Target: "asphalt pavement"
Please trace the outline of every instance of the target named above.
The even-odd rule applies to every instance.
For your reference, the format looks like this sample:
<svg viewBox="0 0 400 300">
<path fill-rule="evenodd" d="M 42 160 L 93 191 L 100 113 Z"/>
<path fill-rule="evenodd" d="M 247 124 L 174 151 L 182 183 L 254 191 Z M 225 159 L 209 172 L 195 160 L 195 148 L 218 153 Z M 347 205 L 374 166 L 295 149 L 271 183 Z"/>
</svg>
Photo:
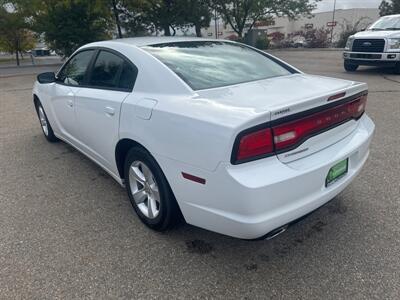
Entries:
<svg viewBox="0 0 400 300">
<path fill-rule="evenodd" d="M 147 229 L 134 214 L 125 191 L 99 167 L 65 143 L 51 144 L 44 139 L 32 105 L 31 87 L 38 69 L 20 69 L 0 75 L 0 299 L 66 299 L 191 298 L 256 299 L 400 299 L 400 76 L 393 75 L 390 70 L 363 67 L 357 73 L 344 73 L 342 65 L 339 51 L 276 51 L 276 55 L 306 72 L 366 82 L 370 89 L 367 110 L 377 126 L 368 162 L 359 176 L 347 189 L 325 206 L 273 240 L 252 242 L 232 238 L 183 224 L 171 232 L 160 234 Z"/>
</svg>

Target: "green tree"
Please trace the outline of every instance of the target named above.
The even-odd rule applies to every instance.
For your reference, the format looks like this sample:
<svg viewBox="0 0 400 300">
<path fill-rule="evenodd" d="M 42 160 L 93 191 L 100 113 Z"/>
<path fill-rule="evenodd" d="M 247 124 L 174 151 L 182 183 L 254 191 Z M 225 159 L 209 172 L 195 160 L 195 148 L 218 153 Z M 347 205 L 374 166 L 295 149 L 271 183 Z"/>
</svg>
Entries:
<svg viewBox="0 0 400 300">
<path fill-rule="evenodd" d="M 195 32 L 197 37 L 202 37 L 201 29 L 205 27 L 209 27 L 210 25 L 212 14 L 211 8 L 207 0 L 176 0 L 178 8 L 180 8 L 181 12 L 178 12 L 181 17 L 181 22 L 184 26 L 195 27 Z"/>
<path fill-rule="evenodd" d="M 179 11 L 175 1 L 171 0 L 147 0 L 142 3 L 139 6 L 134 4 L 131 5 L 127 4 L 128 11 L 134 11 L 139 12 L 142 23 L 153 31 L 164 31 L 164 35 L 168 36 L 175 35 L 176 30 L 175 29 L 179 23 L 178 19 L 180 17 L 178 13 Z"/>
<path fill-rule="evenodd" d="M 226 0 L 210 0 L 210 5 L 216 9 L 222 17 L 226 23 L 230 25 L 234 31 L 238 34 L 239 38 L 243 38 L 244 28 L 251 30 L 257 21 L 271 19 L 276 16 L 287 16 L 293 19 L 301 15 L 310 15 L 312 11 L 316 6 L 315 2 L 320 1 L 320 0 L 313 1 L 309 0 L 232 0 L 234 1 Z"/>
<path fill-rule="evenodd" d="M 118 33 L 118 37 L 121 38 L 123 37 L 122 33 L 120 16 L 121 12 L 121 5 L 119 1 L 115 0 L 109 0 L 111 1 L 111 5 L 114 16 L 115 22 L 117 29 Z"/>
<path fill-rule="evenodd" d="M 23 12 L 19 11 L 15 6 L 13 11 L 7 11 L 0 1 L 0 49 L 10 53 L 15 54 L 18 67 L 20 64 L 19 54 L 25 51 L 32 49 L 35 45 L 35 39 L 32 33 L 28 28 L 29 26 L 26 17 Z"/>
<path fill-rule="evenodd" d="M 170 0 L 149 0 L 139 1 L 141 0 L 131 1 L 127 0 L 123 2 L 125 8 L 124 15 L 126 22 L 128 32 L 135 35 L 144 31 L 163 31 L 166 36 L 174 35 L 176 31 L 175 28 L 180 25 L 179 16 L 176 5 L 176 1 Z"/>
<path fill-rule="evenodd" d="M 32 13 L 33 27 L 36 32 L 42 34 L 47 45 L 58 54 L 65 57 L 69 56 L 79 47 L 87 43 L 110 38 L 110 29 L 113 24 L 111 11 L 104 1 L 90 0 L 64 0 L 60 1 L 54 0 L 36 0 L 36 11 Z M 35 1 L 32 0 L 32 8 Z"/>
<path fill-rule="evenodd" d="M 176 1 L 172 0 L 148 0 L 148 4 L 146 7 L 145 13 L 147 22 L 151 22 L 156 30 L 162 30 L 165 36 L 170 36 L 176 34 L 176 28 L 183 24 L 182 17 L 179 13 L 180 11 L 176 5 Z"/>
<path fill-rule="evenodd" d="M 147 35 L 151 32 L 155 30 L 154 26 L 147 13 L 151 8 L 151 3 L 146 0 L 123 0 L 119 2 L 120 14 L 121 25 L 125 30 L 129 36 L 140 36 Z"/>
<path fill-rule="evenodd" d="M 380 5 L 379 8 L 380 12 L 380 16 L 383 16 L 395 14 L 400 14 L 400 0 L 393 0 L 389 1 L 387 0 L 383 0 Z"/>
<path fill-rule="evenodd" d="M 113 14 L 114 21 L 117 29 L 118 38 L 123 38 L 122 28 L 129 33 L 138 33 L 142 31 L 145 27 L 141 18 L 143 7 L 145 0 L 104 0 L 104 4 L 106 7 L 109 6 Z"/>
<path fill-rule="evenodd" d="M 208 4 L 208 0 L 138 0 L 130 1 L 126 0 L 121 2 L 126 9 L 123 18 L 127 27 L 127 31 L 131 33 L 151 31 L 162 31 L 167 36 L 175 35 L 178 28 L 183 29 L 194 26 L 197 36 L 201 36 L 201 27 L 208 27 L 211 20 L 211 10 Z"/>
</svg>

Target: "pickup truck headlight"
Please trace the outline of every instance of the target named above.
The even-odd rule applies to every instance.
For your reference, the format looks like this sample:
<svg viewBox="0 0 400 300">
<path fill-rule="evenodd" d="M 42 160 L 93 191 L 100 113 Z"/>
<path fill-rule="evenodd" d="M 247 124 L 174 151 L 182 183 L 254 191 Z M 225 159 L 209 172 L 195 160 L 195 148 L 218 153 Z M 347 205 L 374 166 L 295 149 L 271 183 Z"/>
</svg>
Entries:
<svg viewBox="0 0 400 300">
<path fill-rule="evenodd" d="M 391 38 L 389 39 L 388 40 L 388 50 L 400 50 L 400 38 Z"/>
<path fill-rule="evenodd" d="M 355 38 L 351 36 L 350 36 L 347 41 L 345 48 L 345 50 L 349 50 L 347 51 L 351 50 L 353 42 Z"/>
</svg>

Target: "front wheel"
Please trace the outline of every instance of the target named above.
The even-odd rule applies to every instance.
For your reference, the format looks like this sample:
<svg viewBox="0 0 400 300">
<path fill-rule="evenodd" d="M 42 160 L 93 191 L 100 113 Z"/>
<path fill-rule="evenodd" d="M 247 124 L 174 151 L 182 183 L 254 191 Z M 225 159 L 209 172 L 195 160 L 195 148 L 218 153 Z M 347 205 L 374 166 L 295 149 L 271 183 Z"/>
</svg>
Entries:
<svg viewBox="0 0 400 300">
<path fill-rule="evenodd" d="M 397 75 L 400 75 L 400 62 L 397 62 L 394 69 L 394 73 Z"/>
<path fill-rule="evenodd" d="M 180 219 L 180 211 L 171 189 L 161 169 L 153 157 L 144 149 L 140 147 L 134 147 L 129 152 L 125 161 L 124 170 L 127 192 L 132 205 L 142 222 L 152 229 L 159 231 L 164 231 L 176 224 Z"/>
<path fill-rule="evenodd" d="M 349 63 L 348 61 L 344 61 L 344 67 L 347 72 L 353 72 L 357 70 L 359 66 L 360 65 Z"/>
<path fill-rule="evenodd" d="M 59 141 L 59 139 L 55 136 L 52 128 L 49 122 L 46 114 L 42 105 L 38 100 L 35 104 L 36 111 L 38 116 L 42 131 L 45 137 L 48 141 L 53 143 Z"/>
</svg>

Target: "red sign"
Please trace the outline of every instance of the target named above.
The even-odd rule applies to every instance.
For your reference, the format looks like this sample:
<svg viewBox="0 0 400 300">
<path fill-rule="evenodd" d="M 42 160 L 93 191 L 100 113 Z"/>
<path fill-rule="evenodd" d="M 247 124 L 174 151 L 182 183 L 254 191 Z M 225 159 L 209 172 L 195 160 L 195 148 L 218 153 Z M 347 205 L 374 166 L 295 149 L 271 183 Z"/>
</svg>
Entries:
<svg viewBox="0 0 400 300">
<path fill-rule="evenodd" d="M 329 22 L 327 23 L 327 27 L 333 27 L 337 26 L 337 22 L 335 21 L 333 22 Z"/>
</svg>

